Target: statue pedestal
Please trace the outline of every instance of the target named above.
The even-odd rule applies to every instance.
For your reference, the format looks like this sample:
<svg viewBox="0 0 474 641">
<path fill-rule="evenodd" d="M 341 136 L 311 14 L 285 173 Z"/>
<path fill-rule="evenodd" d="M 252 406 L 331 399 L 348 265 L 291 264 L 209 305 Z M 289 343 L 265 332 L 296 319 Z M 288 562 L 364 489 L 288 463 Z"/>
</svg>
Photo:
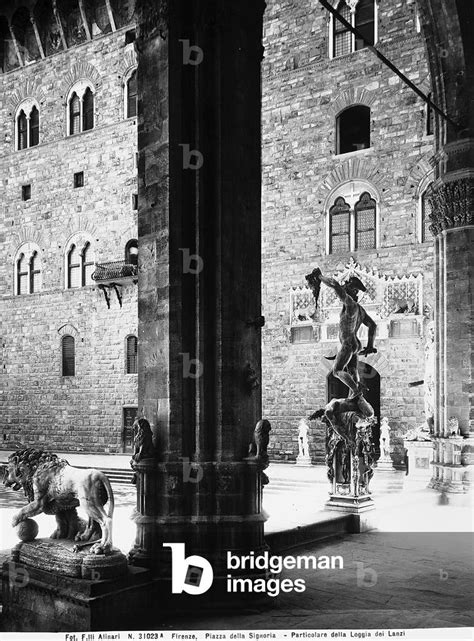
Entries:
<svg viewBox="0 0 474 641">
<path fill-rule="evenodd" d="M 332 481 L 332 489 L 329 500 L 326 504 L 326 509 L 339 511 L 354 514 L 359 514 L 374 509 L 375 505 L 368 489 L 370 478 L 366 474 L 372 469 L 367 469 L 364 464 L 364 457 L 356 454 L 344 447 L 343 443 L 339 442 L 337 450 L 328 474 Z"/>
<path fill-rule="evenodd" d="M 376 468 L 377 470 L 384 471 L 395 471 L 395 469 L 393 465 L 393 461 L 389 458 L 380 458 L 377 463 Z"/>
<path fill-rule="evenodd" d="M 294 463 L 298 466 L 312 466 L 312 464 L 311 457 L 309 456 L 302 455 L 298 455 L 296 459 L 296 463 Z"/>
<path fill-rule="evenodd" d="M 3 606 L 4 628 L 14 632 L 37 631 L 46 632 L 130 629 L 132 622 L 146 617 L 147 612 L 153 607 L 151 574 L 142 568 L 129 568 L 122 553 L 114 550 L 109 556 L 95 555 L 72 551 L 73 541 L 58 542 L 47 539 L 40 539 L 35 541 L 18 545 L 12 552 L 11 559 L 3 564 Z"/>
<path fill-rule="evenodd" d="M 470 462 L 470 453 L 473 448 L 473 439 L 455 435 L 448 437 L 433 437 L 434 454 L 432 463 L 433 473 L 429 487 L 444 492 L 455 494 L 463 494 L 471 491 L 472 473 L 472 466 Z"/>
<path fill-rule="evenodd" d="M 429 483 L 432 475 L 432 469 L 431 465 L 433 460 L 433 445 L 431 441 L 422 441 L 412 440 L 414 441 L 405 440 L 404 445 L 408 453 L 408 481 L 416 481 Z"/>
<path fill-rule="evenodd" d="M 361 496 L 334 494 L 330 494 L 330 498 L 324 507 L 327 509 L 353 514 L 359 514 L 375 509 L 375 504 L 371 496 Z"/>
</svg>

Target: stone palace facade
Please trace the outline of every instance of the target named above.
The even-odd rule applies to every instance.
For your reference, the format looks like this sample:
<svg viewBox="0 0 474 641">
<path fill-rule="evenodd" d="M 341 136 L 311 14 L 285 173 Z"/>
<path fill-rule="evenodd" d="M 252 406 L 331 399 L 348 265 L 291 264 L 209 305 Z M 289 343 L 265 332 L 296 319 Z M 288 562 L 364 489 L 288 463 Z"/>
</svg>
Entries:
<svg viewBox="0 0 474 641">
<path fill-rule="evenodd" d="M 9 3 L 0 19 L 0 166 L 1 186 L 0 211 L 0 313 L 2 364 L 0 372 L 0 436 L 3 448 L 11 449 L 18 443 L 75 451 L 120 452 L 130 446 L 130 427 L 137 408 L 137 93 L 135 39 L 132 3 L 115 0 L 90 3 L 41 0 L 35 3 Z"/>
</svg>

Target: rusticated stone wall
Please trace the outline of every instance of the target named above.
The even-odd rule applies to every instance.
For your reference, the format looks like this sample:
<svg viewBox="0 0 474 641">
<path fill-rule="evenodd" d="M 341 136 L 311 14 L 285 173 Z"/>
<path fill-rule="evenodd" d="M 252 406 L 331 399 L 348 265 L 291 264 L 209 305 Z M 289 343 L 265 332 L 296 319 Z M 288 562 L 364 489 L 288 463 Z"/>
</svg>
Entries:
<svg viewBox="0 0 474 641">
<path fill-rule="evenodd" d="M 324 356 L 335 352 L 337 343 L 291 344 L 289 333 L 289 288 L 305 284 L 304 277 L 316 264 L 328 275 L 342 270 L 352 257 L 362 266 L 389 275 L 424 274 L 424 303 L 433 308 L 433 241 L 419 242 L 419 195 L 431 179 L 429 159 L 433 155 L 434 135 L 426 135 L 426 110 L 423 102 L 367 49 L 330 60 L 328 14 L 319 4 L 305 0 L 269 0 L 266 11 L 265 50 L 263 73 L 263 310 L 266 320 L 263 336 L 263 413 L 272 423 L 271 452 L 274 460 L 294 460 L 297 454 L 297 420 L 325 404 L 327 396 L 327 370 L 324 366 Z M 381 376 L 381 416 L 388 416 L 396 449 L 395 458 L 398 463 L 402 456 L 401 437 L 408 429 L 423 422 L 423 386 L 409 387 L 410 382 L 423 379 L 423 336 L 380 339 L 375 344 L 386 360 Z M 377 249 L 326 255 L 326 220 L 330 191 L 351 179 L 368 181 L 379 194 L 379 245 Z M 378 3 L 378 41 L 376 46 L 425 93 L 430 92 L 430 80 L 422 35 L 416 31 L 415 2 L 399 0 L 389 3 Z M 336 156 L 336 115 L 351 104 L 363 104 L 371 108 L 371 148 Z M 315 422 L 312 426 L 312 453 L 314 461 L 322 461 L 324 450 L 324 426 Z"/>
<path fill-rule="evenodd" d="M 0 252 L 3 258 L 0 265 L 0 312 L 2 359 L 0 371 L 0 440 L 2 448 L 10 448 L 16 442 L 50 447 L 60 451 L 122 452 L 123 407 L 137 405 L 137 374 L 126 374 L 125 345 L 127 335 L 137 335 L 137 285 L 130 281 L 121 281 L 122 308 L 112 290 L 108 309 L 103 293 L 94 285 L 66 290 L 65 254 L 69 240 L 75 233 L 90 241 L 95 263 L 124 260 L 126 243 L 137 236 L 137 212 L 133 210 L 132 194 L 137 193 L 137 127 L 135 118 L 124 118 L 124 82 L 126 75 L 136 64 L 134 44 L 127 44 L 125 27 L 29 64 L 0 75 Z M 66 136 L 66 95 L 76 80 L 91 81 L 95 94 L 94 129 L 72 136 Z M 15 258 L 20 247 L 29 241 L 39 249 L 42 278 L 41 291 L 32 294 L 16 295 L 14 282 Z M 37 100 L 40 113 L 40 138 L 38 146 L 16 152 L 14 123 L 17 106 L 26 98 Z M 61 376 L 61 336 L 65 333 L 74 335 L 76 345 L 76 376 Z M 73 174 L 84 171 L 84 187 L 73 188 Z M 21 186 L 31 184 L 31 199 L 23 202 Z"/>
</svg>

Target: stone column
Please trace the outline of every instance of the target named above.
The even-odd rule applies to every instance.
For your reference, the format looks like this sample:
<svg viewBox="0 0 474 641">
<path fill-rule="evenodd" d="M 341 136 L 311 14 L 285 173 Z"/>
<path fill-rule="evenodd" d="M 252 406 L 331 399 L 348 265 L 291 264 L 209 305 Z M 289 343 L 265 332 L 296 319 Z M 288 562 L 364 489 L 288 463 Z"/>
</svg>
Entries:
<svg viewBox="0 0 474 641">
<path fill-rule="evenodd" d="M 261 335 L 260 206 L 261 193 L 260 140 L 260 67 L 262 56 L 262 23 L 264 4 L 261 0 L 181 0 L 151 3 L 143 0 L 139 7 L 138 58 L 139 98 L 139 414 L 147 418 L 154 433 L 158 459 L 138 462 L 137 543 L 130 556 L 132 563 L 153 568 L 156 576 L 170 577 L 170 548 L 163 548 L 163 542 L 185 542 L 187 555 L 199 554 L 211 561 L 216 576 L 225 574 L 225 552 L 244 554 L 264 550 L 261 457 L 247 454 L 257 421 L 261 418 Z"/>
<path fill-rule="evenodd" d="M 464 139 L 445 146 L 439 158 L 442 177 L 436 181 L 431 199 L 431 229 L 435 236 L 435 274 L 436 368 L 434 432 L 434 471 L 431 486 L 451 492 L 464 492 L 469 485 L 470 469 L 469 453 L 472 449 L 474 426 L 472 402 L 472 387 L 474 358 L 472 341 L 473 335 L 472 311 L 474 280 L 472 253 L 474 237 L 474 167 L 474 143 L 473 139 Z M 459 437 L 452 428 L 453 422 L 458 424 L 462 442 L 458 443 Z M 450 439 L 456 441 L 456 447 L 451 447 Z"/>
</svg>

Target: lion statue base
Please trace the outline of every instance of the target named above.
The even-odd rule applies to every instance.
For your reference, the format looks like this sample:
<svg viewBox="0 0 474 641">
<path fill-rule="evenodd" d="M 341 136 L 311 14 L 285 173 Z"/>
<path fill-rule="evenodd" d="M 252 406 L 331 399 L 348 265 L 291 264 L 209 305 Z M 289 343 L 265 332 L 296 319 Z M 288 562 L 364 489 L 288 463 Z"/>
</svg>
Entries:
<svg viewBox="0 0 474 641">
<path fill-rule="evenodd" d="M 5 472 L 4 485 L 18 491 L 22 488 L 29 503 L 13 517 L 12 526 L 16 527 L 19 523 L 41 513 L 55 514 L 57 527 L 51 536 L 52 539 L 67 539 L 83 542 L 77 544 L 76 549 L 91 545 L 90 554 L 109 554 L 112 549 L 112 521 L 114 506 L 114 499 L 110 481 L 104 473 L 98 470 L 75 468 L 65 460 L 50 452 L 29 448 L 19 450 L 10 455 Z M 89 518 L 87 525 L 80 519 L 76 510 L 80 506 Z M 108 513 L 103 507 L 109 500 Z"/>
</svg>

